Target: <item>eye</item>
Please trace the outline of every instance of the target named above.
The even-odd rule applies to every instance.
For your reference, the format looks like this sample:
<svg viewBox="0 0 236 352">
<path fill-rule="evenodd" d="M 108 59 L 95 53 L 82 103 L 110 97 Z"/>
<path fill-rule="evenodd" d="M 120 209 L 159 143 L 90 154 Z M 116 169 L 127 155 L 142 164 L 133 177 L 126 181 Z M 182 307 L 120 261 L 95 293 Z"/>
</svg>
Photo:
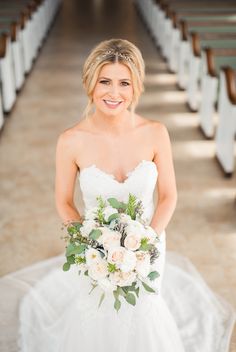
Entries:
<svg viewBox="0 0 236 352">
<path fill-rule="evenodd" d="M 100 80 L 99 83 L 107 85 L 109 84 L 109 81 L 107 80 Z"/>
<path fill-rule="evenodd" d="M 126 81 L 122 81 L 121 84 L 123 86 L 129 86 L 130 84 L 130 83 Z"/>
</svg>

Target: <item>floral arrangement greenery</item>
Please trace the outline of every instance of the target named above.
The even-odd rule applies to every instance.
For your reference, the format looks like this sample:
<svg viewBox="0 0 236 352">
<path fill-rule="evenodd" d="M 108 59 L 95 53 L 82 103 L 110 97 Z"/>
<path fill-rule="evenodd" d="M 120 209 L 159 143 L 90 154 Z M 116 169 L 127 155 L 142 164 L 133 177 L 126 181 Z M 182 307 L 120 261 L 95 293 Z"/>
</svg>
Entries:
<svg viewBox="0 0 236 352">
<path fill-rule="evenodd" d="M 142 218 L 143 212 L 143 206 L 142 201 L 137 199 L 135 195 L 129 194 L 128 203 L 118 201 L 116 198 L 109 198 L 105 200 L 100 196 L 96 197 L 98 204 L 96 207 L 91 208 L 86 212 L 82 222 L 76 221 L 70 221 L 64 225 L 67 233 L 64 239 L 67 243 L 66 250 L 66 261 L 63 266 L 63 271 L 68 271 L 72 265 L 77 265 L 79 269 L 79 274 L 83 273 L 91 280 L 92 288 L 90 294 L 95 287 L 100 286 L 103 292 L 100 298 L 99 307 L 104 299 L 106 291 L 112 291 L 114 296 L 114 307 L 118 313 L 121 306 L 121 299 L 125 300 L 132 305 L 136 305 L 136 300 L 139 296 L 140 286 L 144 287 L 144 292 L 157 293 L 151 286 L 152 281 L 158 279 L 159 273 L 152 267 L 159 255 L 158 247 L 157 245 L 159 241 L 158 236 L 154 229 L 148 225 L 146 221 Z"/>
</svg>

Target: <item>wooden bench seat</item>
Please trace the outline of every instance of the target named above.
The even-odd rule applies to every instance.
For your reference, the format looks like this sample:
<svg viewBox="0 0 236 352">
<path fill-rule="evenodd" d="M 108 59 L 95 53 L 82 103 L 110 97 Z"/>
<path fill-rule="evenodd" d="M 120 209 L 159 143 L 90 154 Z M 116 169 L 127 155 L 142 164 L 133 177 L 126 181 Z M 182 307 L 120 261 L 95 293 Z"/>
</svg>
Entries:
<svg viewBox="0 0 236 352">
<path fill-rule="evenodd" d="M 235 155 L 234 151 L 236 131 L 236 70 L 229 66 L 221 67 L 220 74 L 220 86 L 218 104 L 218 123 L 215 140 L 216 144 L 216 157 L 224 172 L 226 176 L 230 176 L 233 174 L 234 168 Z"/>
<path fill-rule="evenodd" d="M 1 16 L 1 11 L 0 14 L 0 32 L 8 35 L 11 42 L 12 57 L 13 65 L 14 77 L 16 90 L 20 89 L 23 83 L 24 79 L 24 64 L 22 55 L 23 45 L 21 32 L 23 27 L 22 24 L 21 18 L 16 18 L 15 20 L 7 22 L 7 21 L 3 22 Z M 5 57 L 6 53 L 6 45 L 3 46 L 4 50 L 1 51 L 0 55 L 1 57 Z"/>
<path fill-rule="evenodd" d="M 220 7 L 212 7 L 212 3 L 210 6 L 204 8 L 204 10 L 199 6 L 194 8 L 190 6 L 189 8 L 185 9 L 181 7 L 180 9 L 174 10 L 172 8 L 161 11 L 158 5 L 152 7 L 151 12 L 151 31 L 154 31 L 153 36 L 156 43 L 159 46 L 164 57 L 167 61 L 171 72 L 177 72 L 178 68 L 177 55 L 179 45 L 181 40 L 183 36 L 182 32 L 186 32 L 186 28 L 182 28 L 178 25 L 179 21 L 185 18 L 185 13 L 187 14 L 186 18 L 190 20 L 191 17 L 196 19 L 205 18 L 209 22 L 219 20 L 217 21 L 224 20 L 230 24 L 235 21 L 236 11 L 236 5 L 234 2 L 234 7 L 227 8 L 220 3 Z M 228 15 L 232 15 L 232 20 L 227 17 Z M 186 26 L 183 22 L 182 27 Z M 187 36 L 184 35 L 186 41 Z M 180 16 L 177 14 L 180 13 Z"/>
<path fill-rule="evenodd" d="M 181 27 L 181 31 L 174 44 L 174 47 L 172 53 L 177 53 L 177 60 L 176 58 L 178 64 L 177 69 L 177 76 L 178 84 L 181 89 L 186 89 L 188 85 L 191 49 L 191 32 L 193 31 L 199 33 L 206 33 L 204 32 L 213 33 L 236 33 L 236 23 L 230 25 L 224 22 L 216 23 L 212 22 L 209 24 L 204 22 L 200 22 L 196 23 L 197 22 L 188 23 L 188 30 L 185 34 L 185 28 Z"/>
<path fill-rule="evenodd" d="M 10 9 L 6 10 L 0 9 L 0 48 L 1 46 L 0 55 L 0 63 L 2 99 L 2 104 L 4 112 L 9 112 L 14 104 L 16 97 L 16 93 L 22 86 L 25 78 L 24 76 L 25 72 L 24 57 L 25 57 L 24 52 L 24 34 L 27 18 L 27 11 L 25 7 L 23 7 L 21 12 L 16 9 Z"/>
<path fill-rule="evenodd" d="M 229 32 L 225 33 L 225 32 L 221 33 L 211 32 L 205 32 L 201 33 L 197 32 L 190 32 L 191 47 L 194 55 L 200 57 L 201 55 L 201 49 L 208 46 L 214 45 L 215 48 L 218 45 L 222 46 L 225 42 L 227 46 L 229 42 L 232 42 L 236 40 L 236 33 Z"/>
<path fill-rule="evenodd" d="M 170 1 L 162 0 L 155 1 L 147 0 L 135 0 L 156 44 L 160 47 L 161 51 L 167 62 L 171 71 L 177 73 L 179 85 L 182 89 L 187 89 L 187 99 L 192 110 L 196 111 L 200 103 L 200 125 L 206 137 L 213 138 L 216 125 L 216 155 L 226 175 L 232 173 L 234 156 L 233 151 L 236 128 L 236 112 L 235 107 L 236 95 L 236 1 L 214 1 L 214 5 L 211 1 L 196 0 L 191 1 L 181 0 Z M 218 123 L 214 121 L 216 104 L 218 108 L 219 118 Z M 201 90 L 202 99 L 197 102 L 193 98 Z M 224 71 L 227 64 L 229 71 Z"/>
<path fill-rule="evenodd" d="M 29 73 L 36 58 L 49 29 L 62 1 L 60 0 L 23 0 L 19 1 L 13 0 L 0 0 L 0 73 L 2 100 L 2 107 L 0 117 L 0 129 L 3 124 L 3 112 L 6 113 L 10 112 L 16 99 L 16 92 L 20 90 L 25 79 L 25 75 Z"/>
<path fill-rule="evenodd" d="M 200 126 L 204 134 L 207 138 L 212 138 L 214 135 L 214 119 L 215 105 L 218 100 L 219 86 L 219 75 L 221 67 L 226 66 L 226 65 L 236 69 L 236 49 L 221 49 L 219 48 L 215 49 L 207 48 L 203 50 L 202 61 L 202 88 L 201 86 L 202 96 L 199 114 Z"/>
<path fill-rule="evenodd" d="M 202 33 L 201 37 L 200 34 L 195 32 L 190 34 L 190 39 L 191 44 L 189 60 L 189 75 L 187 87 L 187 103 L 191 111 L 198 111 L 201 97 L 201 70 L 202 72 L 201 64 L 201 60 L 202 50 L 207 47 L 214 48 L 229 48 L 236 48 L 236 33 Z"/>
</svg>

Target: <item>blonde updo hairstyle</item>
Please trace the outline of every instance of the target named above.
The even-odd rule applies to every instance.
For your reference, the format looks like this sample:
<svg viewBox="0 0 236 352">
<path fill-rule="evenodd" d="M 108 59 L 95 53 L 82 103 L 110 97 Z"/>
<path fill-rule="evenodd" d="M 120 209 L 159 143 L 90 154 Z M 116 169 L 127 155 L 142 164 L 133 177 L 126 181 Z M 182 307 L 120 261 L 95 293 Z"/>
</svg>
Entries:
<svg viewBox="0 0 236 352">
<path fill-rule="evenodd" d="M 89 99 L 83 115 L 86 118 L 89 114 L 93 106 L 93 93 L 100 71 L 105 64 L 115 63 L 118 62 L 128 67 L 131 73 L 133 89 L 133 98 L 129 111 L 134 112 L 141 94 L 145 90 L 143 85 L 145 74 L 145 64 L 140 50 L 132 43 L 127 40 L 121 39 L 112 39 L 110 40 L 103 41 L 93 49 L 87 58 L 84 64 L 82 76 L 83 84 Z"/>
</svg>

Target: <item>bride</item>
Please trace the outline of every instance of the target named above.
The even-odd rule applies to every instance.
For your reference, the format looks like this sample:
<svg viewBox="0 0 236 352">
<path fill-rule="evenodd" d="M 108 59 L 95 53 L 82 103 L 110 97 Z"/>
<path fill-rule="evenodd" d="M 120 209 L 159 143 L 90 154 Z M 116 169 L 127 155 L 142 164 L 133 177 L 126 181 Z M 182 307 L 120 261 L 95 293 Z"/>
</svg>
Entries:
<svg viewBox="0 0 236 352">
<path fill-rule="evenodd" d="M 89 352 L 145 352 L 227 352 L 235 318 L 234 312 L 230 305 L 211 291 L 191 263 L 185 258 L 173 253 L 165 253 L 166 228 L 176 207 L 177 195 L 175 176 L 169 134 L 164 124 L 144 118 L 134 112 L 143 88 L 144 74 L 144 63 L 140 50 L 133 44 L 123 39 L 113 39 L 102 42 L 94 48 L 86 60 L 83 70 L 83 84 L 88 96 L 88 103 L 81 121 L 61 134 L 58 139 L 56 155 L 56 185 L 55 189 L 56 207 L 63 223 L 84 220 L 74 203 L 75 182 L 78 175 L 86 212 L 97 204 L 96 197 L 100 194 L 103 198 L 114 197 L 123 202 L 127 201 L 129 193 L 133 193 L 143 202 L 146 219 L 159 237 L 160 243 L 160 255 L 156 263 L 160 275 L 157 285 L 159 294 L 145 294 L 135 307 L 124 303 L 118 314 L 114 309 L 112 295 L 107 294 L 101 308 L 96 308 L 100 292 L 95 290 L 89 295 L 90 286 L 87 277 L 77 274 L 76 269 L 66 272 L 62 271 L 63 255 L 41 263 L 22 272 L 17 278 L 32 286 L 20 301 L 19 308 L 19 349 L 23 352 L 70 352 L 74 351 Z M 34 274 L 38 280 L 30 281 Z M 155 207 L 154 200 L 155 195 L 158 199 Z"/>
</svg>

